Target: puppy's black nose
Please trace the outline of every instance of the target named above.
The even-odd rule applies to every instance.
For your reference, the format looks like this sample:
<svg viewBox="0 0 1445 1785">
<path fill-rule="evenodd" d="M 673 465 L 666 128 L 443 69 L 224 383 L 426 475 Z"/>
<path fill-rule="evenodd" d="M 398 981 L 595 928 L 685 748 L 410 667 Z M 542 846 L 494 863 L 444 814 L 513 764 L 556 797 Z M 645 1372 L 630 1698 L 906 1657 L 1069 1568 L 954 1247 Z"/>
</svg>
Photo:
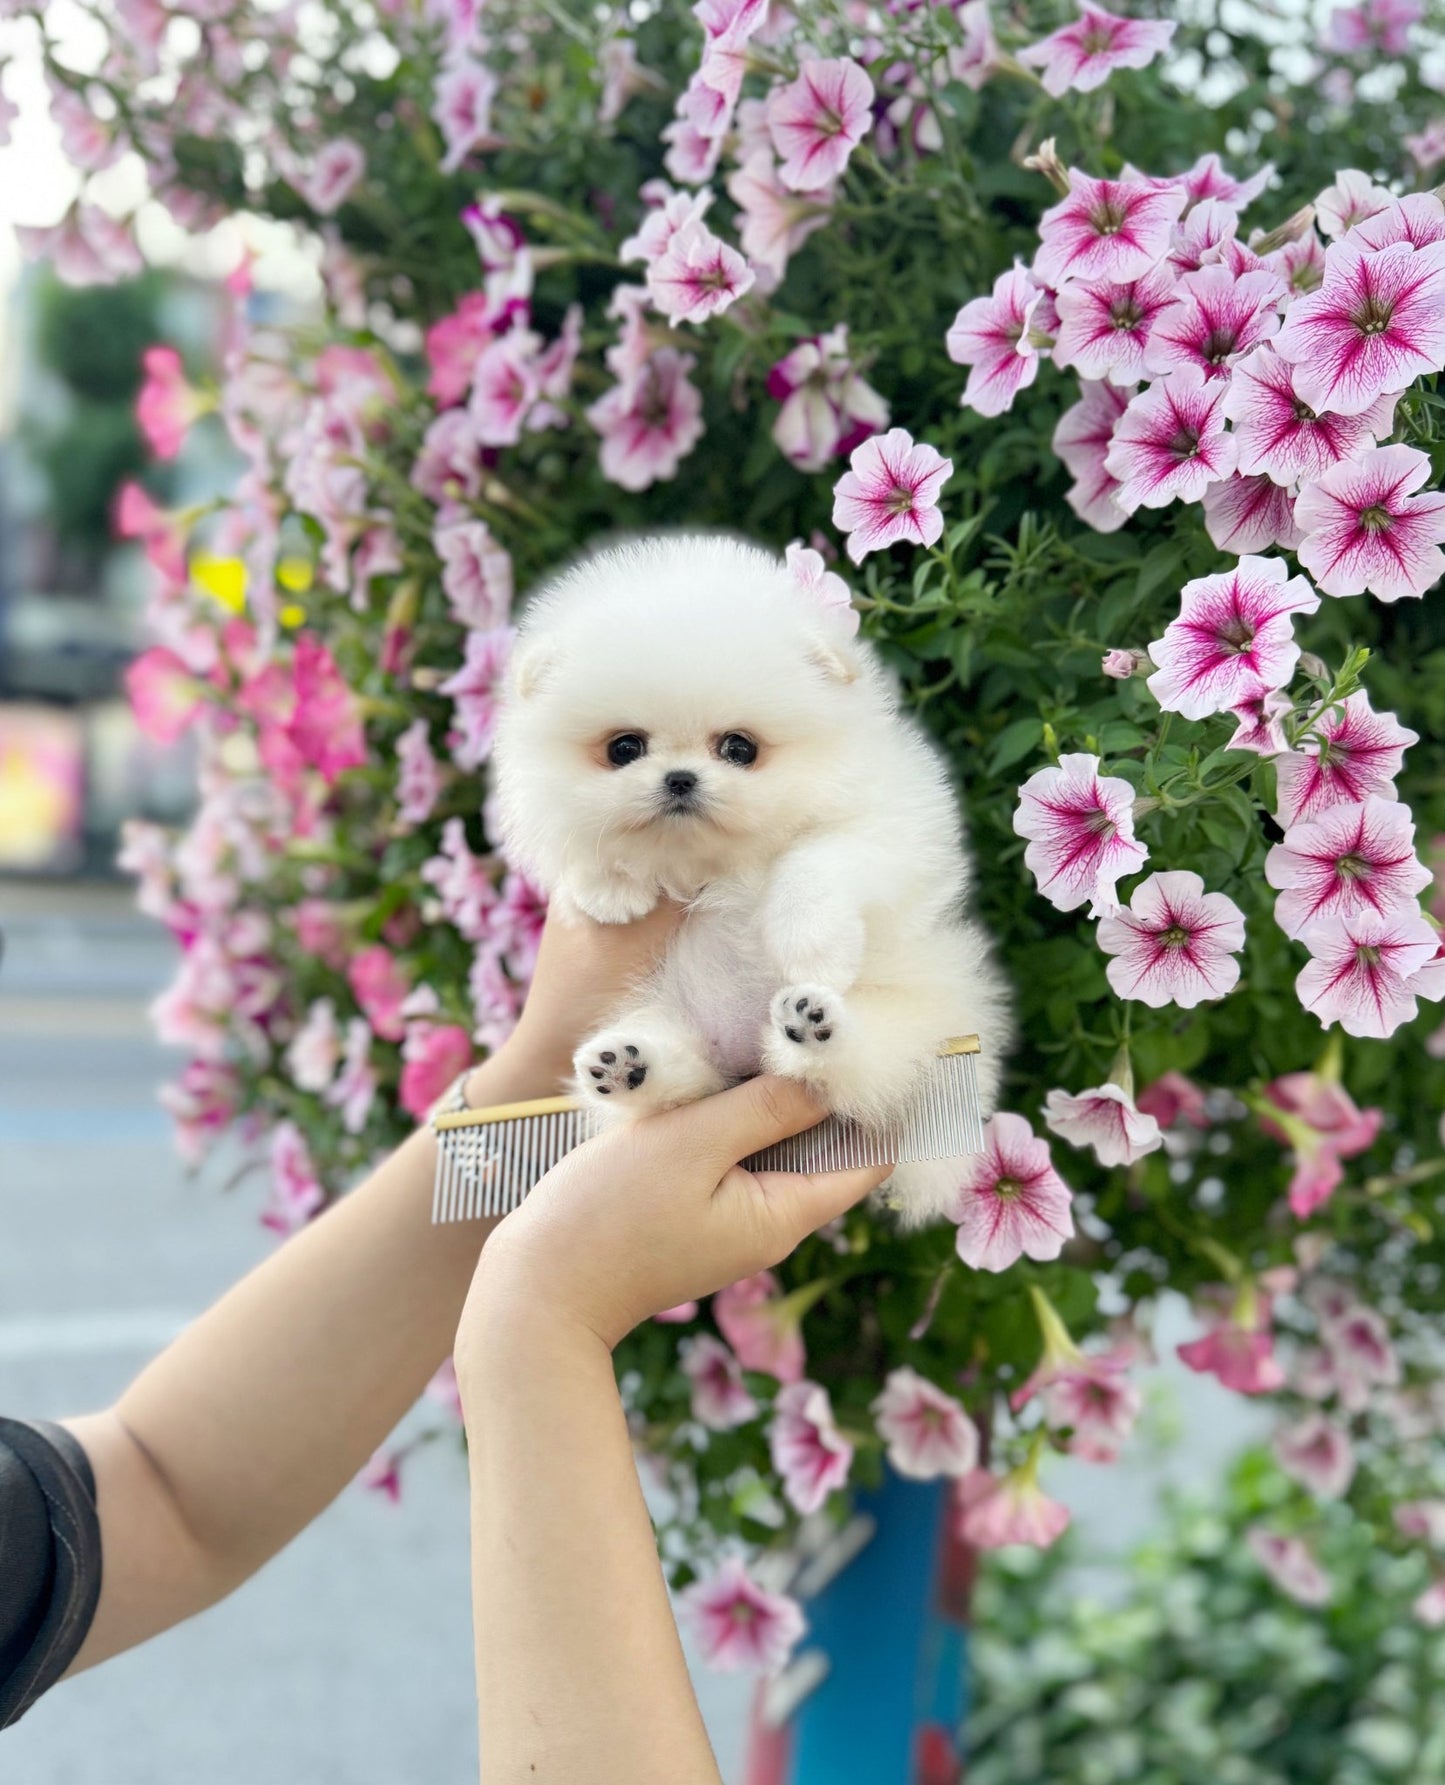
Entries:
<svg viewBox="0 0 1445 1785">
<path fill-rule="evenodd" d="M 663 783 L 665 790 L 669 796 L 680 799 L 691 795 L 697 787 L 698 777 L 694 771 L 675 769 L 666 773 Z"/>
</svg>

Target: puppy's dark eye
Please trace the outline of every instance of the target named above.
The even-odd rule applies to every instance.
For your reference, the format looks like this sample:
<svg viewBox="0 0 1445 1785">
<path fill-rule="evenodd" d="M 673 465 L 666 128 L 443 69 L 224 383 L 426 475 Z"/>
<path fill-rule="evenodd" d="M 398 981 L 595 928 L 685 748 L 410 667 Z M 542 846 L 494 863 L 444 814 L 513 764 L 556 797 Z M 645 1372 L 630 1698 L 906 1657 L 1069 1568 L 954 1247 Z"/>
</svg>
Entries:
<svg viewBox="0 0 1445 1785">
<path fill-rule="evenodd" d="M 717 745 L 717 753 L 720 759 L 739 767 L 751 765 L 758 756 L 758 746 L 754 740 L 742 732 L 731 732 L 722 736 Z"/>
<path fill-rule="evenodd" d="M 635 733 L 624 733 L 613 737 L 606 746 L 606 753 L 609 763 L 616 768 L 626 766 L 642 758 L 647 753 L 647 740 L 643 735 Z"/>
</svg>

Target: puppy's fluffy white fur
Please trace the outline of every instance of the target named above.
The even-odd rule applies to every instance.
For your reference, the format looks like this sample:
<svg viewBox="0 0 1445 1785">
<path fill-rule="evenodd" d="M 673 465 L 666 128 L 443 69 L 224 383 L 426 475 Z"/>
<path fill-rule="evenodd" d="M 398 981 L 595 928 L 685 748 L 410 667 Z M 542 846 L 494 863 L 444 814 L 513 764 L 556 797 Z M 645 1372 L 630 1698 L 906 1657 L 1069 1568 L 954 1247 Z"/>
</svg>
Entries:
<svg viewBox="0 0 1445 1785">
<path fill-rule="evenodd" d="M 776 556 L 727 536 L 665 536 L 628 542 L 575 565 L 529 603 L 511 666 L 494 746 L 498 811 L 506 853 L 551 895 L 606 924 L 639 918 L 664 895 L 689 903 L 690 913 L 662 963 L 576 1056 L 575 1090 L 614 1120 L 702 1097 L 762 1068 L 813 1083 L 835 1112 L 876 1124 L 900 1110 L 937 1045 L 952 1033 L 978 1032 L 983 1105 L 992 1108 L 1008 1032 L 1006 993 L 982 933 L 961 914 L 969 873 L 957 802 L 942 762 L 898 703 L 892 683 L 870 647 L 799 587 Z M 900 1166 L 889 1195 L 911 1220 L 939 1214 L 960 1176 L 956 1163 Z M 690 796 L 668 793 L 668 775 L 696 777 Z"/>
</svg>

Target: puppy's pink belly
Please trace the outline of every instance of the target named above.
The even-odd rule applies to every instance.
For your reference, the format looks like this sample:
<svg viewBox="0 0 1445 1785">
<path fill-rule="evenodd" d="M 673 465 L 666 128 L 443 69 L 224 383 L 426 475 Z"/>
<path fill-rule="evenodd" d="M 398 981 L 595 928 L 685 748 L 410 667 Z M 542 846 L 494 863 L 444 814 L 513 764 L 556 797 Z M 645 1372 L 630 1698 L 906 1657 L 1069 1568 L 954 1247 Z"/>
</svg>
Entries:
<svg viewBox="0 0 1445 1785">
<path fill-rule="evenodd" d="M 739 1005 L 728 1009 L 716 1009 L 698 1013 L 698 1026 L 713 1062 L 724 1075 L 735 1080 L 757 1074 L 761 1061 L 761 1046 L 765 1012 Z"/>
</svg>

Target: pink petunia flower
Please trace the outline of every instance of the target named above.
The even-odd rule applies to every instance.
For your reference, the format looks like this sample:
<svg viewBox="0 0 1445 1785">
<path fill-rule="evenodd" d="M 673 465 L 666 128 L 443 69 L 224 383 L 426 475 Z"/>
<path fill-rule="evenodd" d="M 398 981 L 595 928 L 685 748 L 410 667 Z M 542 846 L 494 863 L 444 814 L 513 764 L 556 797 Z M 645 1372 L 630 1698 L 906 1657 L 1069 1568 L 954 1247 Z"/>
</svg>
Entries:
<svg viewBox="0 0 1445 1785">
<path fill-rule="evenodd" d="M 1100 1164 L 1105 1166 L 1128 1165 L 1162 1147 L 1163 1136 L 1156 1118 L 1140 1111 L 1124 1086 L 1110 1082 L 1074 1095 L 1057 1088 L 1048 1092 L 1045 1102 L 1044 1123 L 1052 1131 L 1076 1147 L 1092 1147 Z"/>
<path fill-rule="evenodd" d="M 820 471 L 831 457 L 850 453 L 866 437 L 887 427 L 890 414 L 886 400 L 862 378 L 849 349 L 846 324 L 823 335 L 806 339 L 770 369 L 767 384 L 769 394 L 783 403 L 772 430 L 772 438 L 792 463 L 806 471 Z"/>
<path fill-rule="evenodd" d="M 430 746 L 429 727 L 426 718 L 418 718 L 398 737 L 396 748 L 398 770 L 395 794 L 400 824 L 411 827 L 424 822 L 430 815 L 441 792 L 442 780 L 440 768 Z"/>
<path fill-rule="evenodd" d="M 1427 1499 L 1397 1503 L 1394 1509 L 1394 1518 L 1397 1529 L 1406 1537 L 1424 1542 L 1434 1549 L 1445 1548 L 1445 1499 Z"/>
<path fill-rule="evenodd" d="M 332 1082 L 340 1056 L 340 1040 L 336 1022 L 334 1002 L 328 998 L 313 1000 L 304 1022 L 287 1047 L 285 1061 L 288 1074 L 298 1089 L 315 1094 L 323 1093 Z"/>
<path fill-rule="evenodd" d="M 1445 204 L 1435 192 L 1418 192 L 1392 200 L 1379 211 L 1354 227 L 1349 238 L 1357 245 L 1379 250 L 1402 242 L 1418 249 L 1445 240 Z M 1437 126 L 1441 131 L 1445 143 L 1445 126 Z"/>
<path fill-rule="evenodd" d="M 856 633 L 859 626 L 859 613 L 852 603 L 850 592 L 842 577 L 827 569 L 821 553 L 794 541 L 785 549 L 785 563 L 793 585 L 821 610 L 839 623 L 849 633 Z"/>
<path fill-rule="evenodd" d="M 911 1368 L 899 1367 L 888 1373 L 883 1391 L 871 1405 L 879 1435 L 886 1444 L 889 1463 L 896 1473 L 913 1481 L 965 1476 L 977 1465 L 980 1446 L 977 1428 L 960 1403 Z"/>
<path fill-rule="evenodd" d="M 758 1404 L 745 1387 L 740 1362 L 725 1344 L 708 1334 L 699 1334 L 682 1341 L 679 1350 L 679 1367 L 691 1384 L 691 1409 L 693 1418 L 711 1431 L 729 1430 L 746 1423 L 758 1414 Z M 690 1313 L 697 1312 L 695 1302 Z"/>
<path fill-rule="evenodd" d="M 1239 719 L 1236 729 L 1225 748 L 1248 751 L 1271 758 L 1287 751 L 1289 745 L 1281 722 L 1293 712 L 1293 704 L 1287 695 L 1275 690 L 1258 690 L 1244 697 L 1228 710 Z"/>
<path fill-rule="evenodd" d="M 739 1281 L 719 1291 L 713 1298 L 712 1309 L 715 1321 L 744 1368 L 766 1372 L 787 1385 L 801 1381 L 805 1364 L 805 1348 L 797 1311 L 779 1293 L 778 1279 L 766 1270 Z"/>
<path fill-rule="evenodd" d="M 1299 560 L 1325 593 L 1339 597 L 1369 592 L 1386 601 L 1421 596 L 1445 574 L 1445 491 L 1418 492 L 1431 474 L 1430 456 L 1417 448 L 1396 444 L 1367 450 L 1351 462 L 1336 465 L 1302 490 L 1294 513 L 1304 537 L 1298 549 Z"/>
<path fill-rule="evenodd" d="M 420 867 L 420 878 L 437 892 L 438 908 L 425 911 L 428 922 L 438 917 L 451 924 L 467 941 L 477 942 L 489 931 L 491 915 L 498 897 L 487 862 L 472 853 L 466 838 L 464 820 L 458 815 L 445 820 L 438 853 Z"/>
<path fill-rule="evenodd" d="M 1356 1458 L 1348 1433 L 1321 1413 L 1311 1413 L 1302 1420 L 1282 1428 L 1274 1436 L 1273 1449 L 1280 1466 L 1319 1498 L 1338 1499 L 1346 1493 L 1355 1474 Z"/>
<path fill-rule="evenodd" d="M 1264 344 L 1235 367 L 1223 408 L 1233 425 L 1238 447 L 1238 472 L 1247 475 L 1263 473 L 1280 485 L 1312 482 L 1339 462 L 1356 458 L 1392 428 L 1395 398 L 1383 397 L 1355 416 L 1317 415 L 1299 396 L 1296 386 L 1297 368 Z"/>
<path fill-rule="evenodd" d="M 781 162 L 779 174 L 783 184 L 793 191 L 814 191 L 840 177 L 854 149 L 872 125 L 873 83 L 864 69 L 849 57 L 805 61 L 795 82 L 774 89 L 768 97 L 766 117 L 771 138 Z"/>
<path fill-rule="evenodd" d="M 1108 678 L 1122 681 L 1131 679 L 1146 666 L 1147 660 L 1143 653 L 1123 648 L 1117 648 L 1104 652 L 1101 662 L 1101 671 Z"/>
<path fill-rule="evenodd" d="M 1319 194 L 1314 207 L 1318 226 L 1327 238 L 1339 238 L 1388 207 L 1393 200 L 1388 188 L 1377 185 L 1366 172 L 1356 169 L 1344 169 L 1337 174 L 1334 183 Z"/>
<path fill-rule="evenodd" d="M 1181 366 L 1194 366 L 1206 379 L 1226 377 L 1235 362 L 1264 344 L 1280 327 L 1278 306 L 1282 292 L 1281 282 L 1270 272 L 1248 272 L 1238 277 L 1227 267 L 1208 265 L 1182 277 L 1175 288 L 1174 300 L 1155 321 L 1144 356 L 1144 368 L 1151 376 L 1166 377 Z"/>
<path fill-rule="evenodd" d="M 1056 98 L 1070 90 L 1085 92 L 1099 88 L 1117 68 L 1144 68 L 1169 46 L 1178 24 L 1172 21 L 1142 21 L 1118 17 L 1082 0 L 1079 18 L 1039 42 L 1018 51 L 1017 60 L 1025 66 L 1038 69 L 1045 92 Z"/>
<path fill-rule="evenodd" d="M 1409 27 L 1424 17 L 1423 0 L 1363 0 L 1362 4 L 1352 7 L 1335 7 L 1327 22 L 1327 41 L 1331 47 L 1345 54 L 1374 50 L 1388 56 L 1402 55 L 1409 47 Z"/>
<path fill-rule="evenodd" d="M 1044 294 L 1022 267 L 1016 265 L 996 278 L 991 296 L 975 298 L 960 308 L 946 335 L 946 349 L 952 362 L 972 367 L 960 403 L 987 417 L 1008 411 L 1019 391 L 1031 385 L 1037 376 L 1040 354 L 1029 343 L 1029 323 Z"/>
<path fill-rule="evenodd" d="M 1218 153 L 1210 152 L 1203 155 L 1186 172 L 1168 177 L 1168 183 L 1182 187 L 1189 199 L 1192 214 L 1199 207 L 1212 201 L 1218 201 L 1242 212 L 1267 189 L 1276 172 L 1273 164 L 1266 163 L 1246 179 L 1238 179 L 1225 169 Z"/>
<path fill-rule="evenodd" d="M 1182 1120 L 1200 1131 L 1209 1127 L 1207 1102 L 1203 1091 L 1182 1073 L 1170 1069 L 1138 1093 L 1137 1105 L 1140 1110 L 1154 1116 L 1162 1129 L 1169 1130 Z"/>
<path fill-rule="evenodd" d="M 1344 1176 L 1342 1161 L 1360 1154 L 1373 1144 L 1384 1118 L 1381 1109 L 1360 1110 L 1339 1080 L 1314 1071 L 1282 1075 L 1265 1087 L 1264 1097 L 1273 1110 L 1261 1113 L 1261 1129 L 1291 1146 L 1292 1173 L 1287 1193 L 1292 1212 L 1303 1221 L 1329 1198 Z"/>
<path fill-rule="evenodd" d="M 988 0 L 966 0 L 965 4 L 953 7 L 956 22 L 962 33 L 962 43 L 948 50 L 948 67 L 950 76 L 978 92 L 1000 66 L 1000 50 L 992 25 Z"/>
<path fill-rule="evenodd" d="M 541 394 L 537 360 L 542 340 L 528 328 L 514 328 L 488 343 L 477 356 L 466 413 L 481 446 L 492 447 L 515 445 L 520 439 L 531 412 Z"/>
<path fill-rule="evenodd" d="M 647 288 L 657 309 L 673 322 L 703 322 L 724 311 L 754 286 L 755 274 L 739 252 L 711 233 L 702 222 L 692 221 L 676 231 L 659 257 L 647 269 Z"/>
<path fill-rule="evenodd" d="M 1438 1628 L 1445 1624 L 1445 1576 L 1437 1578 L 1415 1598 L 1412 1604 L 1412 1613 L 1419 1622 L 1429 1628 Z"/>
<path fill-rule="evenodd" d="M 347 978 L 357 1002 L 375 1033 L 384 1039 L 395 1041 L 402 1039 L 405 1027 L 401 1009 L 411 989 L 407 976 L 388 948 L 381 944 L 374 944 L 358 952 L 351 960 L 347 969 Z"/>
<path fill-rule="evenodd" d="M 1209 484 L 1226 477 L 1235 469 L 1237 446 L 1226 430 L 1222 403 L 1228 387 L 1224 381 L 1207 380 L 1195 366 L 1183 365 L 1167 379 L 1147 388 L 1132 400 L 1114 430 L 1113 441 L 1105 460 L 1105 470 L 1120 483 L 1113 500 L 1129 515 L 1140 507 L 1162 507 L 1177 499 L 1187 502 L 1199 501 Z"/>
<path fill-rule="evenodd" d="M 1192 204 L 1181 219 L 1173 226 L 1168 257 L 1161 270 L 1173 270 L 1176 276 L 1196 272 L 1204 266 L 1221 264 L 1221 256 L 1230 244 L 1236 244 L 1239 219 L 1238 211 L 1227 202 L 1211 197 Z"/>
<path fill-rule="evenodd" d="M 1138 1000 L 1156 1009 L 1172 1003 L 1186 1009 L 1226 995 L 1238 981 L 1240 968 L 1234 957 L 1244 942 L 1244 915 L 1224 893 L 1205 893 L 1202 878 L 1193 872 L 1175 870 L 1153 874 L 1136 889 L 1128 906 L 1100 919 L 1097 935 L 1100 949 L 1111 958 L 1106 970 L 1109 983 L 1118 997 Z"/>
<path fill-rule="evenodd" d="M 1158 668 L 1147 684 L 1163 708 L 1196 720 L 1228 709 L 1260 688 L 1282 688 L 1292 677 L 1300 652 L 1292 636 L 1293 617 L 1317 611 L 1320 600 L 1303 577 L 1289 578 L 1284 560 L 1246 556 L 1230 571 L 1190 580 L 1182 590 L 1180 616 L 1167 626 L 1164 637 L 1149 645 L 1149 655 Z"/>
<path fill-rule="evenodd" d="M 713 1575 L 697 1582 L 679 1595 L 678 1605 L 700 1648 L 705 1663 L 718 1671 L 750 1670 L 772 1675 L 780 1671 L 807 1627 L 801 1609 L 792 1598 L 766 1591 L 750 1579 L 740 1562 L 728 1558 Z"/>
<path fill-rule="evenodd" d="M 1073 280 L 1057 293 L 1059 327 L 1053 351 L 1054 363 L 1061 368 L 1073 367 L 1086 379 L 1106 378 L 1116 385 L 1133 384 L 1143 377 L 1146 353 L 1155 327 L 1174 303 L 1175 281 L 1166 268 L 1156 268 L 1125 284 Z"/>
<path fill-rule="evenodd" d="M 1296 366 L 1295 391 L 1312 410 L 1350 415 L 1365 412 L 1385 393 L 1403 390 L 1420 377 L 1445 365 L 1445 241 L 1416 250 L 1402 244 L 1376 251 L 1346 240 L 1333 243 L 1326 257 L 1324 281 L 1319 289 L 1293 300 L 1274 344 L 1278 353 Z"/>
<path fill-rule="evenodd" d="M 1195 1307 L 1210 1329 L 1201 1337 L 1176 1347 L 1178 1357 L 1187 1367 L 1199 1373 L 1213 1374 L 1226 1389 L 1245 1394 L 1271 1393 L 1285 1385 L 1286 1375 L 1273 1352 L 1272 1305 L 1269 1296 L 1261 1292 L 1254 1283 L 1246 1281 L 1236 1293 L 1225 1290 L 1216 1296 L 1201 1297 Z"/>
<path fill-rule="evenodd" d="M 411 484 L 436 504 L 478 496 L 482 482 L 480 448 L 475 426 L 466 411 L 451 408 L 434 420 L 427 428 L 410 476 Z"/>
<path fill-rule="evenodd" d="M 651 353 L 636 376 L 614 386 L 586 411 L 588 421 L 601 436 L 600 466 L 605 476 L 625 490 L 638 491 L 674 477 L 683 458 L 695 447 L 703 432 L 701 395 L 686 376 L 697 361 L 670 348 Z"/>
<path fill-rule="evenodd" d="M 260 1216 L 261 1224 L 282 1238 L 297 1231 L 325 1206 L 326 1195 L 317 1177 L 304 1137 L 292 1122 L 279 1123 L 273 1132 L 270 1150 L 271 1184 L 269 1199 Z"/>
<path fill-rule="evenodd" d="M 151 452 L 160 459 L 176 458 L 192 424 L 211 407 L 210 403 L 187 382 L 179 354 L 171 347 L 156 345 L 146 348 L 142 355 L 144 380 L 136 401 L 136 422 Z"/>
<path fill-rule="evenodd" d="M 400 1503 L 402 1488 L 401 1468 L 406 1456 L 406 1451 L 394 1451 L 382 1447 L 377 1449 L 356 1476 L 355 1482 L 358 1487 L 379 1494 L 394 1505 Z"/>
<path fill-rule="evenodd" d="M 781 1476 L 784 1494 L 797 1510 L 805 1515 L 819 1510 L 829 1494 L 846 1484 L 854 1453 L 853 1446 L 838 1432 L 827 1391 L 815 1383 L 801 1381 L 785 1385 L 777 1395 L 768 1435 L 772 1464 Z"/>
<path fill-rule="evenodd" d="M 1073 910 L 1086 901 L 1101 909 L 1115 905 L 1117 879 L 1140 869 L 1149 854 L 1147 848 L 1133 834 L 1133 788 L 1121 777 L 1100 776 L 1100 760 L 1091 754 L 1063 754 L 1056 765 L 1038 771 L 1022 786 L 1013 821 L 1015 833 L 1029 839 L 1024 858 L 1043 895 L 1059 910 Z"/>
<path fill-rule="evenodd" d="M 333 216 L 366 173 L 366 155 L 360 144 L 349 138 L 337 138 L 327 142 L 319 149 L 310 164 L 296 171 L 291 177 L 293 185 L 314 211 L 323 216 Z"/>
<path fill-rule="evenodd" d="M 440 170 L 449 174 L 460 168 L 475 148 L 486 142 L 490 132 L 490 113 L 499 88 L 497 76 L 487 67 L 469 58 L 454 59 L 443 71 L 437 82 L 433 114 L 447 146 Z"/>
<path fill-rule="evenodd" d="M 1135 393 L 1132 388 L 1122 390 L 1108 382 L 1083 381 L 1081 400 L 1062 415 L 1050 443 L 1075 480 L 1064 498 L 1078 517 L 1099 532 L 1110 533 L 1123 526 L 1127 517 L 1114 498 L 1120 484 L 1105 468 L 1115 429 Z"/>
<path fill-rule="evenodd" d="M 909 432 L 895 427 L 884 435 L 867 438 L 851 455 L 850 468 L 834 486 L 833 526 L 848 534 L 847 554 L 855 564 L 868 554 L 904 539 L 923 546 L 933 545 L 943 532 L 943 518 L 938 506 L 939 490 L 953 473 L 953 463 L 925 443 L 915 443 Z"/>
<path fill-rule="evenodd" d="M 437 689 L 454 701 L 453 728 L 448 738 L 456 765 L 466 770 L 476 769 L 489 757 L 496 722 L 499 694 L 515 635 L 515 628 L 503 626 L 484 631 L 472 631 L 467 633 L 463 666 Z"/>
<path fill-rule="evenodd" d="M 795 192 L 783 184 L 770 148 L 762 148 L 751 153 L 727 179 L 727 191 L 739 208 L 736 223 L 740 246 L 757 272 L 759 289 L 771 290 L 781 283 L 791 257 L 808 237 L 826 224 L 832 201 L 831 189 Z"/>
<path fill-rule="evenodd" d="M 1040 245 L 1032 270 L 1037 282 L 1056 290 L 1074 278 L 1123 284 L 1147 275 L 1167 254 L 1172 226 L 1186 207 L 1186 195 L 1177 188 L 1157 188 L 1142 180 L 1095 180 L 1075 169 L 1069 169 L 1069 194 L 1044 214 L 1039 225 Z"/>
<path fill-rule="evenodd" d="M 1439 936 L 1415 905 L 1394 907 L 1383 914 L 1369 908 L 1322 918 L 1311 927 L 1304 939 L 1313 957 L 1296 978 L 1296 992 L 1303 1006 L 1317 1016 L 1326 1029 L 1337 1020 L 1347 1034 L 1384 1039 L 1418 1014 L 1418 996 L 1438 1001 L 1445 989 L 1437 972 L 1428 972 L 1438 952 Z"/>
<path fill-rule="evenodd" d="M 1394 777 L 1401 771 L 1405 749 L 1419 741 L 1417 734 L 1400 725 L 1392 713 L 1373 713 L 1367 693 L 1361 690 L 1319 715 L 1295 751 L 1281 757 L 1277 763 L 1278 822 L 1284 830 L 1315 817 L 1334 805 L 1359 803 L 1374 794 L 1391 800 L 1395 795 Z"/>
<path fill-rule="evenodd" d="M 663 180 L 652 180 L 643 185 L 639 192 L 648 209 L 636 233 L 623 241 L 618 250 L 618 258 L 624 263 L 640 261 L 649 266 L 663 254 L 674 236 L 689 223 L 702 221 L 716 196 L 709 189 L 701 192 L 675 191 Z"/>
<path fill-rule="evenodd" d="M 436 1024 L 423 1020 L 410 1023 L 402 1048 L 403 1066 L 398 1096 L 401 1107 L 418 1120 L 424 1118 L 433 1105 L 472 1061 L 472 1042 L 469 1030 L 459 1025 Z"/>
<path fill-rule="evenodd" d="M 963 1541 L 979 1549 L 989 1550 L 1022 1543 L 1041 1549 L 1049 1548 L 1066 1530 L 1071 1520 L 1067 1507 L 1046 1497 L 1039 1486 L 1037 1453 L 1019 1468 L 1000 1478 L 981 1468 L 971 1472 L 960 1484 L 958 1495 L 961 1511 L 958 1530 Z"/>
<path fill-rule="evenodd" d="M 486 631 L 506 622 L 513 597 L 513 565 L 509 554 L 497 541 L 485 523 L 467 517 L 449 518 L 442 525 L 440 516 L 433 540 L 442 563 L 442 581 L 452 618 L 466 628 Z"/>
<path fill-rule="evenodd" d="M 141 732 L 158 743 L 172 744 L 190 730 L 206 705 L 205 685 L 175 653 L 164 646 L 154 646 L 137 656 L 126 668 L 124 680 L 132 711 Z"/>
<path fill-rule="evenodd" d="M 1326 261 L 1326 247 L 1312 228 L 1307 234 L 1263 256 L 1264 263 L 1284 280 L 1291 296 L 1318 290 L 1323 283 Z"/>
<path fill-rule="evenodd" d="M 1311 1607 L 1327 1605 L 1331 1597 L 1331 1584 L 1304 1540 L 1271 1532 L 1261 1525 L 1253 1525 L 1246 1531 L 1245 1538 L 1252 1554 L 1279 1588 L 1298 1603 Z"/>
<path fill-rule="evenodd" d="M 349 1022 L 345 1035 L 342 1058 L 337 1076 L 324 1094 L 324 1101 L 338 1111 L 343 1127 L 348 1134 L 360 1134 L 365 1127 L 378 1087 L 377 1073 L 368 1060 L 374 1032 L 364 1017 L 356 1017 Z"/>
<path fill-rule="evenodd" d="M 1303 539 L 1295 519 L 1295 501 L 1288 490 L 1261 473 L 1247 478 L 1237 474 L 1207 487 L 1202 498 L 1206 532 L 1219 549 L 1239 556 L 1257 553 L 1275 546 L 1294 550 Z"/>
<path fill-rule="evenodd" d="M 1028 1289 L 1044 1342 L 1039 1363 L 1008 1401 L 1015 1414 L 1037 1396 L 1042 1404 L 1045 1424 L 1053 1430 L 1069 1432 L 1068 1451 L 1086 1461 L 1102 1463 L 1114 1462 L 1137 1419 L 1143 1400 L 1138 1390 L 1126 1379 L 1135 1355 L 1126 1347 L 1088 1356 L 1076 1345 L 1048 1296 L 1035 1284 Z"/>
<path fill-rule="evenodd" d="M 470 391 L 478 355 L 512 319 L 510 312 L 499 312 L 485 291 L 464 293 L 455 310 L 432 324 L 425 334 L 425 351 L 430 370 L 427 391 L 441 408 L 460 402 Z"/>
<path fill-rule="evenodd" d="M 1352 1414 L 1365 1411 L 1375 1390 L 1396 1388 L 1401 1380 L 1401 1365 L 1384 1319 L 1376 1309 L 1352 1301 L 1328 1316 L 1321 1316 L 1321 1337 L 1333 1371 L 1341 1405 Z"/>
<path fill-rule="evenodd" d="M 956 1245 L 959 1256 L 973 1269 L 1004 1271 L 1022 1255 L 1039 1260 L 1055 1259 L 1074 1232 L 1070 1191 L 1053 1167 L 1047 1142 L 1035 1135 L 1025 1118 L 1001 1111 L 984 1126 L 984 1151 L 969 1160 L 949 1214 L 958 1226 Z"/>
<path fill-rule="evenodd" d="M 1265 860 L 1265 879 L 1281 893 L 1275 904 L 1275 918 L 1287 936 L 1298 940 L 1321 918 L 1347 915 L 1367 909 L 1383 915 L 1401 904 L 1414 908 L 1417 894 L 1432 881 L 1431 872 L 1415 854 L 1413 817 L 1408 806 L 1372 795 L 1359 804 L 1332 806 L 1313 819 L 1290 827 L 1282 842 L 1272 846 Z"/>
<path fill-rule="evenodd" d="M 1445 118 L 1437 118 L 1429 121 L 1421 132 L 1402 136 L 1402 141 L 1423 179 L 1445 159 Z"/>
</svg>

